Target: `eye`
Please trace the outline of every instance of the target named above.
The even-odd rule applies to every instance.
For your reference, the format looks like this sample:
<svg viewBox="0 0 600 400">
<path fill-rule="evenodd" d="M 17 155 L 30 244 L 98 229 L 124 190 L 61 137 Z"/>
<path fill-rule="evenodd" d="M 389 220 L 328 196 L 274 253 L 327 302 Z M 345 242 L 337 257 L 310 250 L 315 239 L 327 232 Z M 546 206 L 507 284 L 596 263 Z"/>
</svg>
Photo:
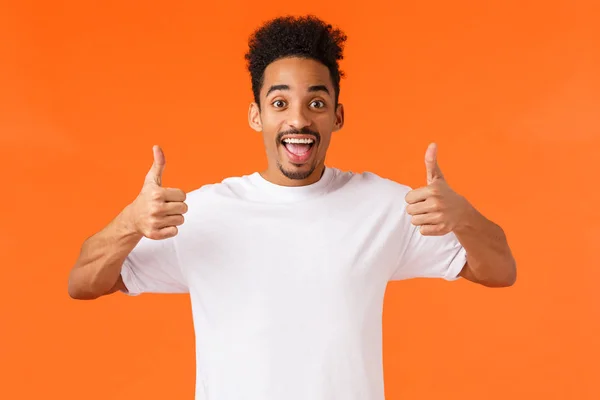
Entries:
<svg viewBox="0 0 600 400">
<path fill-rule="evenodd" d="M 315 108 L 321 108 L 325 107 L 325 103 L 323 101 L 319 100 L 314 100 L 316 101 L 311 102 L 311 106 L 313 106 Z"/>
<path fill-rule="evenodd" d="M 285 102 L 282 100 L 277 100 L 272 103 L 272 105 L 276 108 L 281 108 L 285 106 Z"/>
</svg>

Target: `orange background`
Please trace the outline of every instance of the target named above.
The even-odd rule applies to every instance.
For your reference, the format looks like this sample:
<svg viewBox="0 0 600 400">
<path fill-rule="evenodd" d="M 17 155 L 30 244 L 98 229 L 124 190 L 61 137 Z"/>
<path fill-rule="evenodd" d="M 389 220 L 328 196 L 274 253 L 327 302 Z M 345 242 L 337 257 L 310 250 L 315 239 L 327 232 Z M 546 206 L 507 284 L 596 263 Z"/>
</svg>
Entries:
<svg viewBox="0 0 600 400">
<path fill-rule="evenodd" d="M 387 399 L 599 399 L 600 318 L 599 273 L 600 199 L 598 192 L 600 144 L 600 10 L 597 2 L 419 2 L 307 2 L 293 7 L 281 1 L 241 2 L 107 2 L 98 6 L 72 1 L 3 1 L 0 10 L 0 144 L 2 159 L 1 227 L 2 287 L 0 294 L 0 399 L 193 399 L 194 384 L 194 343 L 190 309 L 186 295 L 147 295 L 131 299 L 119 294 L 91 302 L 74 301 L 67 296 L 67 278 L 83 240 L 107 224 L 137 193 L 152 162 L 152 144 L 162 144 L 167 160 L 163 184 L 187 190 L 265 167 L 261 137 L 247 126 L 247 107 L 251 99 L 250 83 L 243 58 L 249 33 L 264 20 L 282 14 L 313 13 L 341 27 L 348 35 L 341 98 L 346 107 L 346 127 L 334 136 L 327 164 L 356 171 L 369 170 L 415 187 L 425 183 L 424 152 L 429 141 L 439 142 L 439 164 L 453 187 L 472 201 L 484 214 L 505 228 L 519 266 L 518 284 L 509 289 L 488 289 L 463 281 L 416 280 L 390 283 L 386 297 L 384 320 L 384 354 Z"/>
</svg>

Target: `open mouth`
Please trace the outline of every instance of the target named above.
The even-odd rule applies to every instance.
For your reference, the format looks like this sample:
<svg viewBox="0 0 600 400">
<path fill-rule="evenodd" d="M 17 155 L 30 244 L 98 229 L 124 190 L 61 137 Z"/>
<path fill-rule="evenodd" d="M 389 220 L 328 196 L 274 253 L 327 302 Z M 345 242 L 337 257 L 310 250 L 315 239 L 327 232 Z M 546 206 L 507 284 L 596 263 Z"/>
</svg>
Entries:
<svg viewBox="0 0 600 400">
<path fill-rule="evenodd" d="M 291 162 L 297 164 L 301 164 L 307 161 L 310 157 L 315 144 L 315 139 L 312 137 L 300 137 L 297 136 L 293 137 L 284 137 L 281 142 L 286 151 L 286 153 Z"/>
</svg>

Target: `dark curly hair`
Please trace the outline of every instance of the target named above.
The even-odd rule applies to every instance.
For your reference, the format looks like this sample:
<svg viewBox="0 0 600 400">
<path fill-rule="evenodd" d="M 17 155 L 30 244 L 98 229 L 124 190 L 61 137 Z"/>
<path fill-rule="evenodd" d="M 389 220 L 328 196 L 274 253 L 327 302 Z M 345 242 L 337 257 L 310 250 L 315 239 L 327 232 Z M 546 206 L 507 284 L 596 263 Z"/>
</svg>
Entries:
<svg viewBox="0 0 600 400">
<path fill-rule="evenodd" d="M 329 69 L 335 92 L 335 103 L 337 107 L 340 90 L 340 79 L 344 74 L 339 67 L 338 60 L 343 59 L 343 47 L 347 37 L 342 31 L 331 26 L 313 15 L 298 17 L 286 16 L 273 19 L 256 30 L 249 39 L 249 49 L 245 56 L 251 77 L 253 95 L 256 103 L 260 105 L 259 94 L 263 84 L 264 71 L 270 63 L 285 57 L 300 57 L 313 59 L 322 63 Z"/>
</svg>

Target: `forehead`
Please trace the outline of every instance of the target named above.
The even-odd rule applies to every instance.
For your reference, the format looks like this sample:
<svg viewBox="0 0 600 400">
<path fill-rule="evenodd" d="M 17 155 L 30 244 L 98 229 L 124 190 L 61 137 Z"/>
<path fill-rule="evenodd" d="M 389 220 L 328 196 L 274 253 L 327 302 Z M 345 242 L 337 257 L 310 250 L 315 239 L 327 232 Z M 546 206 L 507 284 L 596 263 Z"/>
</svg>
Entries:
<svg viewBox="0 0 600 400">
<path fill-rule="evenodd" d="M 324 85 L 332 90 L 332 82 L 328 68 L 316 60 L 293 57 L 278 60 L 268 65 L 264 72 L 263 85 L 261 91 L 264 95 L 272 85 L 286 85 L 290 86 L 290 90 L 297 90 L 306 91 L 310 86 L 319 85 Z"/>
</svg>

